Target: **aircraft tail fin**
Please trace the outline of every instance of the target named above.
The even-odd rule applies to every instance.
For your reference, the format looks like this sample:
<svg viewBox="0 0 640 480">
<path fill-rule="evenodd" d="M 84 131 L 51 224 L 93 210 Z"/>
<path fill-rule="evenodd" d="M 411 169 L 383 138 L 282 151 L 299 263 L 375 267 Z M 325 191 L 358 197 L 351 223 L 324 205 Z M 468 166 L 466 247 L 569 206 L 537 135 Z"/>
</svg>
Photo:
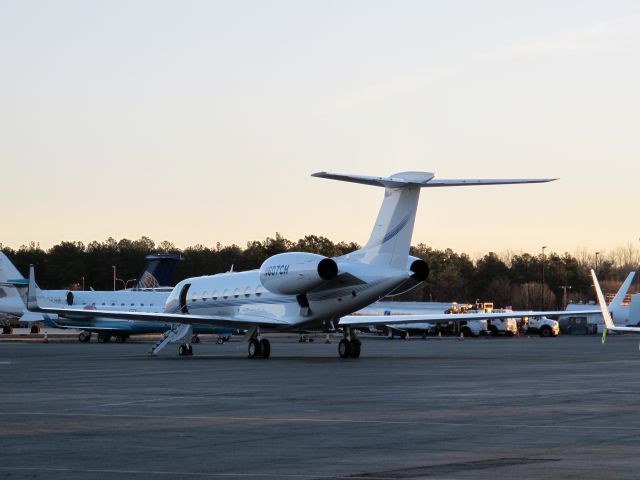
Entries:
<svg viewBox="0 0 640 480">
<path fill-rule="evenodd" d="M 598 301 L 606 328 L 609 329 L 614 329 L 615 327 L 603 294 L 596 275 L 594 270 L 592 268 L 591 274 Z"/>
<path fill-rule="evenodd" d="M 378 177 L 318 172 L 311 176 L 355 183 L 383 187 L 385 188 L 384 199 L 368 242 L 363 248 L 341 258 L 353 262 L 405 269 L 408 268 L 408 257 L 420 192 L 421 188 L 459 186 L 489 185 L 548 182 L 554 179 L 490 179 L 436 180 L 433 172 L 402 172 L 386 177 Z"/>
<path fill-rule="evenodd" d="M 24 310 L 26 302 L 24 295 L 24 289 L 27 285 L 27 281 L 4 253 L 0 251 L 0 312 L 11 314 L 17 314 Z"/>
<path fill-rule="evenodd" d="M 613 299 L 609 305 L 610 308 L 613 309 L 620 307 L 628 291 L 633 280 L 635 275 L 635 271 L 631 271 L 623 283 Z"/>
<path fill-rule="evenodd" d="M 177 263 L 181 258 L 180 254 L 168 253 L 162 254 L 152 254 L 146 256 L 147 262 L 143 271 L 134 286 L 134 289 L 147 289 L 172 286 L 172 277 L 176 267 Z"/>
</svg>

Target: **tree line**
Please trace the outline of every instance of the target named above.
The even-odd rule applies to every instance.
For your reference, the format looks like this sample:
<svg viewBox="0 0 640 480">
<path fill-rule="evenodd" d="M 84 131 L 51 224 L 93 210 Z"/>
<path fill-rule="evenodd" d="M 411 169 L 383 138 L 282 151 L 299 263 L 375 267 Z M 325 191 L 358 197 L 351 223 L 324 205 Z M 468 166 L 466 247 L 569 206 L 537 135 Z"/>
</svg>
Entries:
<svg viewBox="0 0 640 480">
<path fill-rule="evenodd" d="M 477 301 L 493 301 L 496 307 L 511 306 L 518 309 L 561 309 L 568 301 L 581 302 L 593 300 L 594 296 L 588 270 L 596 267 L 605 291 L 614 292 L 629 272 L 638 269 L 638 252 L 631 246 L 606 254 L 582 252 L 575 254 L 563 253 L 535 254 L 506 252 L 500 253 L 490 252 L 475 260 L 465 253 L 457 253 L 450 249 L 438 250 L 422 244 L 411 247 L 410 254 L 426 261 L 430 268 L 430 274 L 426 282 L 413 290 L 393 298 L 395 300 L 472 302 Z M 225 272 L 232 268 L 237 271 L 259 268 L 263 261 L 275 254 L 293 251 L 311 252 L 330 257 L 341 256 L 361 247 L 356 243 L 334 242 L 323 236 L 308 235 L 296 241 L 291 241 L 276 233 L 275 238 L 248 242 L 245 248 L 235 245 L 208 247 L 200 244 L 181 249 L 166 240 L 158 244 L 146 236 L 136 240 L 108 238 L 105 242 L 94 241 L 86 245 L 81 242 L 64 241 L 46 250 L 34 243 L 14 249 L 0 245 L 2 250 L 25 276 L 31 263 L 36 266 L 37 280 L 42 289 L 81 289 L 109 290 L 113 288 L 113 266 L 117 267 L 117 288 L 129 287 L 145 265 L 145 255 L 153 253 L 179 253 L 182 257 L 176 268 L 174 279 Z"/>
</svg>

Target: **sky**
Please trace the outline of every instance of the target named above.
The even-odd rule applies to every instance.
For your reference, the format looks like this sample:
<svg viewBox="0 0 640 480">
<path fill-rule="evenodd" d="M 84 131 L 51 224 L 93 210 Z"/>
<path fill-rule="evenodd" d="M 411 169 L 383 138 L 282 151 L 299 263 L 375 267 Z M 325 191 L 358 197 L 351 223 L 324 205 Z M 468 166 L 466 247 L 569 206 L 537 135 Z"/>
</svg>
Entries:
<svg viewBox="0 0 640 480">
<path fill-rule="evenodd" d="M 0 166 L 4 199 L 0 243 L 15 248 L 33 241 L 46 249 L 60 242 L 149 237 L 157 242 L 168 240 L 182 248 L 192 245 L 239 244 L 275 236 L 276 232 L 293 241 L 311 233 L 339 241 L 366 243 L 384 193 L 378 188 L 309 177 L 318 171 L 384 176 L 411 170 L 434 172 L 437 178 L 559 177 L 551 184 L 422 190 L 412 243 L 476 254 L 491 251 L 546 251 L 604 250 L 630 244 L 640 246 L 638 179 L 640 175 L 640 4 L 634 1 L 290 1 L 0 1 Z"/>
</svg>

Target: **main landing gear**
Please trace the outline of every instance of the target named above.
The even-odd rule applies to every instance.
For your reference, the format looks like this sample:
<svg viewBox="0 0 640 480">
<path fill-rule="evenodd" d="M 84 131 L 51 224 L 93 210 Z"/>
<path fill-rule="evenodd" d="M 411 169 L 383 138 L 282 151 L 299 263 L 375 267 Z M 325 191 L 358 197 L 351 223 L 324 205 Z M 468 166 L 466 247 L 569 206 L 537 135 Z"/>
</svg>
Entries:
<svg viewBox="0 0 640 480">
<path fill-rule="evenodd" d="M 344 338 L 340 340 L 338 347 L 338 351 L 340 358 L 359 358 L 361 351 L 361 341 L 354 335 L 356 334 L 351 333 L 349 328 L 344 328 Z"/>
<path fill-rule="evenodd" d="M 249 358 L 263 358 L 265 359 L 269 358 L 271 349 L 269 340 L 260 336 L 259 329 L 256 329 L 256 332 L 251 337 L 249 341 L 248 348 L 248 354 Z"/>
<path fill-rule="evenodd" d="M 91 332 L 85 331 L 81 331 L 78 337 L 78 339 L 80 342 L 87 343 L 90 341 L 91 337 Z"/>
<path fill-rule="evenodd" d="M 191 344 L 181 344 L 178 350 L 179 356 L 193 356 L 193 349 Z"/>
</svg>

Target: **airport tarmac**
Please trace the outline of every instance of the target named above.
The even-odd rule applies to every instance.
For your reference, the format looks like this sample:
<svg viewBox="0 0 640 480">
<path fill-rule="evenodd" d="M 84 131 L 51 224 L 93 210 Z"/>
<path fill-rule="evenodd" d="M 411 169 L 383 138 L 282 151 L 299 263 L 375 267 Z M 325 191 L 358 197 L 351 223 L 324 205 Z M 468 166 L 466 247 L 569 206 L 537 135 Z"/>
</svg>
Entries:
<svg viewBox="0 0 640 480">
<path fill-rule="evenodd" d="M 409 341 L 364 338 L 361 359 L 338 359 L 336 343 L 298 343 L 296 336 L 272 339 L 272 359 L 246 359 L 246 345 L 236 340 L 222 345 L 209 342 L 194 345 L 195 357 L 178 357 L 174 345 L 154 359 L 145 353 L 152 343 L 84 344 L 73 342 L 27 343 L 0 342 L 0 478 L 85 479 L 121 478 L 338 479 L 603 479 L 637 478 L 640 465 L 640 355 L 637 336 L 610 336 L 604 346 L 596 336 L 565 336 L 557 338 L 413 339 Z"/>
</svg>

